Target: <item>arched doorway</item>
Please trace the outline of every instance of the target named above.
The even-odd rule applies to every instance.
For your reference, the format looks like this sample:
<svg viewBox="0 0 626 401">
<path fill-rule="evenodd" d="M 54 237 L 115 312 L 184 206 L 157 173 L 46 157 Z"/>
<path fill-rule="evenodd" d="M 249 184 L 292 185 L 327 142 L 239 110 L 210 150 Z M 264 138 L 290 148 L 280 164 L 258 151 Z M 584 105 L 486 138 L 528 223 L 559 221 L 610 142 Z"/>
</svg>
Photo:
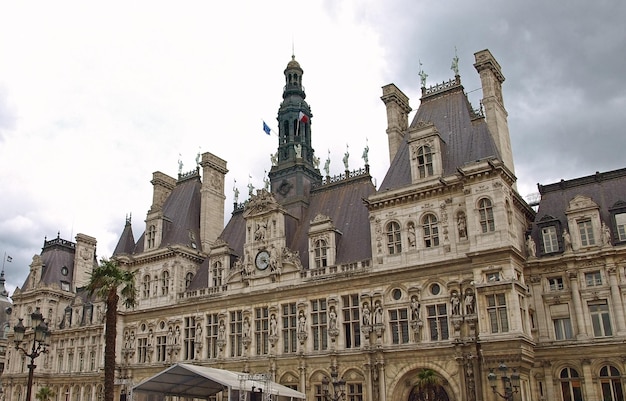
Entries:
<svg viewBox="0 0 626 401">
<path fill-rule="evenodd" d="M 408 397 L 408 401 L 450 401 L 447 393 L 443 386 L 441 377 L 432 369 L 424 369 L 417 373 L 416 381 Z"/>
</svg>

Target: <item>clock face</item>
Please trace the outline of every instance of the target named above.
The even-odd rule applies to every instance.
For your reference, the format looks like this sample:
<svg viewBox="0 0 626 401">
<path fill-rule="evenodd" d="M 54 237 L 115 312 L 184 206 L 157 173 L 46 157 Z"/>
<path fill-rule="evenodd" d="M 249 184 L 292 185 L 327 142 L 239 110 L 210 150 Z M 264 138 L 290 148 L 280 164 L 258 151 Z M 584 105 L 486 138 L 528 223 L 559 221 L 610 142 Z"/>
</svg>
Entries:
<svg viewBox="0 0 626 401">
<path fill-rule="evenodd" d="M 269 265 L 269 253 L 266 251 L 260 251 L 256 256 L 255 261 L 256 267 L 260 270 L 265 270 Z"/>
</svg>

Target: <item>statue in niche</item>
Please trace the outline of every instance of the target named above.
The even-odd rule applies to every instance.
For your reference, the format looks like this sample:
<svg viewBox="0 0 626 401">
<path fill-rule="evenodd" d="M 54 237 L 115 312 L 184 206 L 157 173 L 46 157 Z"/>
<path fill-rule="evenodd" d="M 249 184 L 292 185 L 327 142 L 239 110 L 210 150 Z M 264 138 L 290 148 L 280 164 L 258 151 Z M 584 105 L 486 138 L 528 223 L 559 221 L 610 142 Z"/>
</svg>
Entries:
<svg viewBox="0 0 626 401">
<path fill-rule="evenodd" d="M 296 144 L 295 146 L 295 150 L 296 158 L 301 158 L 302 156 L 302 149 L 301 144 Z"/>
<path fill-rule="evenodd" d="M 220 320 L 220 322 L 218 328 L 218 340 L 225 341 L 226 339 L 226 327 L 224 323 L 224 320 Z"/>
<path fill-rule="evenodd" d="M 380 302 L 377 302 L 375 306 L 374 317 L 374 324 L 377 325 L 383 324 L 383 311 L 382 306 Z"/>
<path fill-rule="evenodd" d="M 412 221 L 408 223 L 408 240 L 410 248 L 415 248 L 416 246 L 416 231 L 414 221 L 413 223 Z"/>
<path fill-rule="evenodd" d="M 299 312 L 298 323 L 298 333 L 305 333 L 306 331 L 306 317 L 303 310 Z"/>
<path fill-rule="evenodd" d="M 277 336 L 278 334 L 278 325 L 275 314 L 272 314 L 271 318 L 270 319 L 270 336 Z"/>
<path fill-rule="evenodd" d="M 246 317 L 243 322 L 242 325 L 242 336 L 245 337 L 249 337 L 250 335 L 250 323 L 248 317 Z"/>
<path fill-rule="evenodd" d="M 276 166 L 278 163 L 278 151 L 270 155 L 270 157 L 272 166 Z"/>
<path fill-rule="evenodd" d="M 536 255 L 536 245 L 532 237 L 529 235 L 527 239 L 527 249 L 529 257 L 535 257 Z"/>
<path fill-rule="evenodd" d="M 469 289 L 467 289 L 465 293 L 465 297 L 464 301 L 465 311 L 467 315 L 474 314 L 475 312 L 475 301 L 473 291 Z"/>
<path fill-rule="evenodd" d="M 331 306 L 330 310 L 329 311 L 329 329 L 337 329 L 337 314 L 336 314 L 334 306 Z"/>
<path fill-rule="evenodd" d="M 464 213 L 459 213 L 458 215 L 457 222 L 457 226 L 459 238 L 466 238 L 467 236 L 466 222 L 466 218 Z"/>
<path fill-rule="evenodd" d="M 419 321 L 420 319 L 420 304 L 417 296 L 413 296 L 411 299 L 411 305 L 412 317 L 414 321 Z"/>
<path fill-rule="evenodd" d="M 368 302 L 363 304 L 362 317 L 363 325 L 366 326 L 370 326 L 371 324 L 371 313 Z"/>
<path fill-rule="evenodd" d="M 451 295 L 451 297 L 450 301 L 451 305 L 452 315 L 460 315 L 460 299 L 457 291 L 453 291 Z"/>
<path fill-rule="evenodd" d="M 572 250 L 572 246 L 571 237 L 567 229 L 564 229 L 563 232 L 562 236 L 563 238 L 564 250 L 566 251 L 570 251 Z"/>
<path fill-rule="evenodd" d="M 609 227 L 603 221 L 602 226 L 602 233 L 601 237 L 603 245 L 606 246 L 611 244 L 611 233 Z"/>
</svg>

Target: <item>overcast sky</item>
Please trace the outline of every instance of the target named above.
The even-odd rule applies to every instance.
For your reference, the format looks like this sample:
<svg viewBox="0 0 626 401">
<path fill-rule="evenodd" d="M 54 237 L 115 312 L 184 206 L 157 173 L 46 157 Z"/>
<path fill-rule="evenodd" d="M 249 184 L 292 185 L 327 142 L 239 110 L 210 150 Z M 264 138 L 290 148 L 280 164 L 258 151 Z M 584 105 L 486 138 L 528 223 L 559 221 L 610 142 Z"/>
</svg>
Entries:
<svg viewBox="0 0 626 401">
<path fill-rule="evenodd" d="M 343 172 L 342 155 L 350 150 L 349 169 L 363 167 L 362 149 L 369 144 L 369 164 L 376 183 L 381 183 L 389 163 L 386 133 L 386 111 L 380 99 L 382 86 L 393 82 L 410 97 L 413 110 L 419 107 L 420 67 L 428 74 L 427 86 L 452 78 L 451 62 L 457 52 L 462 83 L 475 109 L 481 96 L 480 80 L 473 66 L 475 52 L 488 48 L 500 63 L 506 80 L 503 87 L 520 193 L 524 196 L 537 192 L 537 185 L 625 167 L 626 85 L 626 2 L 621 0 L 519 1 L 479 0 L 469 1 L 383 0 L 193 1 L 25 2 L 0 1 L 0 254 L 10 255 L 13 262 L 3 262 L 9 292 L 24 283 L 33 254 L 39 254 L 45 237 L 73 240 L 78 232 L 93 236 L 98 240 L 98 257 L 110 257 L 123 228 L 126 215 L 132 215 L 135 237 L 139 238 L 152 197 L 151 177 L 155 170 L 176 177 L 180 157 L 185 172 L 194 169 L 197 152 L 210 152 L 228 161 L 226 217 L 232 212 L 233 186 L 240 188 L 240 202 L 246 199 L 248 182 L 260 188 L 278 142 L 276 136 L 266 136 L 262 130 L 263 119 L 274 129 L 284 83 L 283 72 L 293 53 L 304 70 L 303 82 L 312 112 L 313 145 L 323 164 L 329 153 L 331 175 Z"/>
</svg>

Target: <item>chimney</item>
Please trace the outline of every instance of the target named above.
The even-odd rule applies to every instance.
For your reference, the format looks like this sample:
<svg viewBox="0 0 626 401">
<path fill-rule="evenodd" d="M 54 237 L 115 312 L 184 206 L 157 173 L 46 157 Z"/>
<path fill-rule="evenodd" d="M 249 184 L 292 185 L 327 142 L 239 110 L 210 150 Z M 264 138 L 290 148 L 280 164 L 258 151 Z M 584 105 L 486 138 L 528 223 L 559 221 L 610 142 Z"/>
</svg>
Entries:
<svg viewBox="0 0 626 401">
<path fill-rule="evenodd" d="M 507 119 L 508 114 L 504 106 L 502 94 L 502 84 L 505 79 L 502 73 L 500 66 L 488 49 L 475 53 L 475 62 L 474 66 L 480 75 L 483 94 L 482 104 L 488 128 L 494 140 L 504 164 L 513 174 L 515 173 Z"/>
<path fill-rule="evenodd" d="M 153 202 L 148 214 L 159 211 L 160 211 L 164 203 L 167 198 L 171 193 L 173 189 L 176 185 L 177 180 L 163 173 L 157 171 L 153 173 L 153 179 L 150 181 L 153 185 Z"/>
<path fill-rule="evenodd" d="M 86 286 L 89 282 L 91 273 L 96 262 L 96 246 L 97 242 L 95 238 L 84 234 L 79 233 L 75 238 L 76 242 L 76 248 L 74 262 L 74 275 L 73 273 L 74 288 L 80 288 Z"/>
<path fill-rule="evenodd" d="M 221 233 L 224 227 L 225 186 L 225 176 L 228 171 L 226 167 L 226 161 L 208 152 L 202 154 L 202 159 L 200 164 L 203 170 L 202 176 L 200 222 L 200 232 L 202 247 L 202 251 L 209 253 L 210 247 Z"/>
<path fill-rule="evenodd" d="M 392 162 L 401 144 L 408 127 L 408 115 L 411 110 L 409 103 L 409 98 L 399 89 L 392 83 L 382 87 L 383 91 L 383 95 L 381 99 L 386 106 L 388 126 L 386 131 L 388 136 L 389 156 L 391 162 Z"/>
</svg>

